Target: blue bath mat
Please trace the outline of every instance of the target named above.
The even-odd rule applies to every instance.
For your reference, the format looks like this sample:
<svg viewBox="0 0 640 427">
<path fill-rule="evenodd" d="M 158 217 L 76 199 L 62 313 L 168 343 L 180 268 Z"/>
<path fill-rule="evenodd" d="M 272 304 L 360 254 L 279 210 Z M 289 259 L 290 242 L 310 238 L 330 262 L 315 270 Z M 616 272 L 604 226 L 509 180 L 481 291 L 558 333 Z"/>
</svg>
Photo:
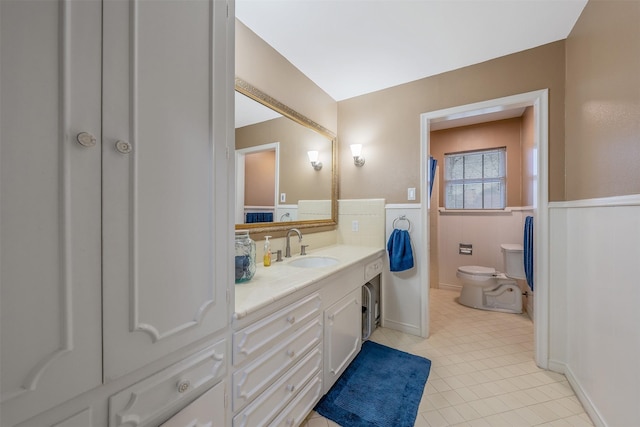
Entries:
<svg viewBox="0 0 640 427">
<path fill-rule="evenodd" d="M 413 355 L 366 340 L 362 346 L 362 350 L 326 395 L 320 400 L 315 409 L 318 413 L 344 427 L 413 427 L 424 388 L 430 371 L 431 361 L 425 358 Z"/>
</svg>

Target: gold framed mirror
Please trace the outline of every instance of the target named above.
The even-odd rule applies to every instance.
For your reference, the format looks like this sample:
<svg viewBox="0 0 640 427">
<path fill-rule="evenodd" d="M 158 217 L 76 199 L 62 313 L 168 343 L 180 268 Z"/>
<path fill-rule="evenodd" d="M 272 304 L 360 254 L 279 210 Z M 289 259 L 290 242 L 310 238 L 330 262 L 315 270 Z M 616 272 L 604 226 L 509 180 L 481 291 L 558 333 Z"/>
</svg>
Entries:
<svg viewBox="0 0 640 427">
<path fill-rule="evenodd" d="M 261 91 L 239 78 L 235 78 L 236 102 L 235 158 L 236 164 L 236 230 L 247 229 L 256 232 L 278 231 L 293 228 L 311 228 L 337 225 L 337 138 L 332 132 Z M 318 158 L 312 164 L 310 152 L 316 152 Z"/>
</svg>

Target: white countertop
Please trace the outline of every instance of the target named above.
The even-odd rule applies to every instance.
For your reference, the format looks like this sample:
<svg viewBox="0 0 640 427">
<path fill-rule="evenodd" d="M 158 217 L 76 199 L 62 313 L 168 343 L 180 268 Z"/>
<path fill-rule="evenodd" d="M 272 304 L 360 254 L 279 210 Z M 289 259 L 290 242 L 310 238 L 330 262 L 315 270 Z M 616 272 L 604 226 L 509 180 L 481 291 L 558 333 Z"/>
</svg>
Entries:
<svg viewBox="0 0 640 427">
<path fill-rule="evenodd" d="M 283 262 L 275 262 L 275 258 L 270 267 L 265 267 L 261 264 L 256 264 L 256 272 L 251 281 L 235 285 L 235 308 L 234 319 L 240 319 L 284 297 L 304 288 L 369 257 L 376 257 L 384 254 L 384 248 L 343 245 L 333 245 L 308 252 L 308 256 L 322 256 L 336 258 L 339 262 L 335 265 L 324 267 L 304 268 L 287 265 L 291 261 L 305 256 L 297 255 L 290 258 L 285 258 Z"/>
</svg>

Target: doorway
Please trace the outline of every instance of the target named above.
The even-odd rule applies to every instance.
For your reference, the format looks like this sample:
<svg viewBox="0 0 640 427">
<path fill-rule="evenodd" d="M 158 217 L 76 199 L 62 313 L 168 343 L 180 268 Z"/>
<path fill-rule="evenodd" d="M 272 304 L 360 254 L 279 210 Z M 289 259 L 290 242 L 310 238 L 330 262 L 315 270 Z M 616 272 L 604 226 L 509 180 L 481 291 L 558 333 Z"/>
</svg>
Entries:
<svg viewBox="0 0 640 427">
<path fill-rule="evenodd" d="M 533 211 L 535 219 L 534 236 L 534 261 L 535 292 L 533 308 L 534 338 L 534 356 L 536 365 L 547 370 L 549 353 L 548 342 L 549 331 L 548 272 L 549 261 L 547 257 L 549 244 L 548 233 L 548 109 L 548 89 L 535 91 L 421 114 L 421 181 L 426 184 L 421 186 L 422 230 L 422 240 L 428 248 L 430 220 L 428 213 L 430 206 L 429 190 L 430 178 L 429 170 L 430 138 L 431 128 L 442 122 L 453 121 L 466 121 L 480 120 L 487 115 L 516 108 L 533 107 L 534 153 Z M 429 268 L 425 268 L 421 276 L 422 311 L 421 316 L 423 336 L 429 336 Z M 425 249 L 423 261 L 427 266 L 429 261 L 429 251 Z"/>
<path fill-rule="evenodd" d="M 262 212 L 271 212 L 275 216 L 275 209 L 278 203 L 279 183 L 279 143 L 275 142 L 236 150 L 235 155 L 236 180 L 235 223 L 242 224 L 246 223 L 245 212 L 246 208 Z M 256 162 L 247 162 L 255 156 Z M 252 168 L 250 164 L 254 164 L 257 168 Z M 251 187 L 247 192 L 247 184 Z M 255 195 L 250 194 L 255 189 Z M 259 201 L 256 197 L 260 197 Z"/>
</svg>

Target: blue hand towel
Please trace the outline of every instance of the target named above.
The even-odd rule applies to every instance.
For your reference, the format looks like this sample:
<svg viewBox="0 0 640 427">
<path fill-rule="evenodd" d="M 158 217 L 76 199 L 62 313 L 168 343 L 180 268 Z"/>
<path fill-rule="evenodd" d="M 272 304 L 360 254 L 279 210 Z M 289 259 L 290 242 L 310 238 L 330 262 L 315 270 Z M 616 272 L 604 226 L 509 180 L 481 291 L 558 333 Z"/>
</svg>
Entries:
<svg viewBox="0 0 640 427">
<path fill-rule="evenodd" d="M 392 272 L 397 271 L 404 271 L 413 268 L 414 264 L 413 256 L 409 232 L 406 230 L 394 229 L 387 243 L 387 249 L 389 253 L 390 269 Z"/>
</svg>

